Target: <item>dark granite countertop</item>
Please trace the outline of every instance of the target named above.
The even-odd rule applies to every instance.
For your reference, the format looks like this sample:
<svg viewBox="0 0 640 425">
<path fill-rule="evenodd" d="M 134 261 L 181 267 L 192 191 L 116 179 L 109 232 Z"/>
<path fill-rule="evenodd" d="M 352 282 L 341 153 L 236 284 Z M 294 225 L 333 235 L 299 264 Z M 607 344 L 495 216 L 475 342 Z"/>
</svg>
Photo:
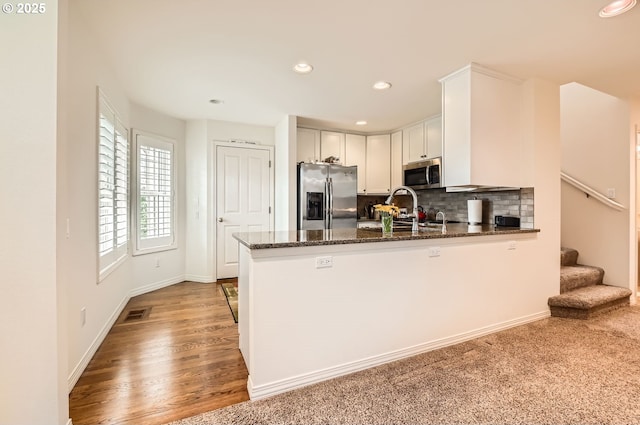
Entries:
<svg viewBox="0 0 640 425">
<path fill-rule="evenodd" d="M 357 229 L 312 230 L 296 231 L 258 232 L 248 232 L 234 233 L 233 237 L 250 249 L 260 249 L 333 245 L 397 241 L 446 238 L 529 233 L 535 233 L 541 231 L 537 229 L 525 229 L 509 227 L 497 227 L 493 225 L 486 225 L 470 226 L 466 224 L 447 224 L 447 234 L 442 234 L 440 226 L 431 227 L 427 230 L 420 230 L 416 235 L 409 231 L 394 231 L 392 235 L 383 237 L 380 229 L 361 228 Z"/>
</svg>

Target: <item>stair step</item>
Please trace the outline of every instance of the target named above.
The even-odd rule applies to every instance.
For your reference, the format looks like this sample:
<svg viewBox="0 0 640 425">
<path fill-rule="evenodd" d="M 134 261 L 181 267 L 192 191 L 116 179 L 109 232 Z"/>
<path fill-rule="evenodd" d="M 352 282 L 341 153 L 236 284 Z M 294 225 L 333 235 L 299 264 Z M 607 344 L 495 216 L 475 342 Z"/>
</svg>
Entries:
<svg viewBox="0 0 640 425">
<path fill-rule="evenodd" d="M 604 275 L 604 270 L 598 267 L 579 265 L 573 266 L 563 266 L 560 270 L 560 293 L 562 294 L 579 288 L 584 287 L 602 284 Z"/>
<path fill-rule="evenodd" d="M 561 266 L 568 266 L 577 265 L 578 251 L 574 249 L 561 247 Z"/>
<path fill-rule="evenodd" d="M 633 293 L 630 289 L 600 284 L 583 287 L 558 295 L 549 298 L 548 303 L 553 317 L 559 317 L 583 319 L 587 319 L 594 316 L 620 307 L 629 305 L 629 296 Z"/>
</svg>

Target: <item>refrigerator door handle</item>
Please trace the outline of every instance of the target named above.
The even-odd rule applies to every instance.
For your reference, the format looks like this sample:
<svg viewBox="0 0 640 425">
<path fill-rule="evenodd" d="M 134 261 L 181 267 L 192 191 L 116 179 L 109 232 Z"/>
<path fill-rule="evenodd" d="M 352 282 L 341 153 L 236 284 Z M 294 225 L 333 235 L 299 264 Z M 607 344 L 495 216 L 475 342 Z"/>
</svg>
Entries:
<svg viewBox="0 0 640 425">
<path fill-rule="evenodd" d="M 333 210 L 334 206 L 333 199 L 334 194 L 333 191 L 333 183 L 332 178 L 328 178 L 328 182 L 329 190 L 328 194 L 329 202 L 328 217 L 329 215 L 329 229 L 333 228 Z"/>
<path fill-rule="evenodd" d="M 327 178 L 324 183 L 325 183 L 324 198 L 324 229 L 328 229 L 330 226 L 329 209 L 330 205 L 329 200 L 330 196 L 329 183 L 329 179 Z"/>
</svg>

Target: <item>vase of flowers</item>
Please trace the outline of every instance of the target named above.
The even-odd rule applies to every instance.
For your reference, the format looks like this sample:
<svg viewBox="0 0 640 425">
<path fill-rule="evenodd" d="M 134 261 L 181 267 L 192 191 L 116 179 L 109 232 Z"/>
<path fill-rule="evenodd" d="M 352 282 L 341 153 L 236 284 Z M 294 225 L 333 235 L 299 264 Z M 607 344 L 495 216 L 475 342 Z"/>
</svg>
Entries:
<svg viewBox="0 0 640 425">
<path fill-rule="evenodd" d="M 378 204 L 374 206 L 376 211 L 379 211 L 381 219 L 382 231 L 383 237 L 387 237 L 392 236 L 393 230 L 393 217 L 397 215 L 400 209 L 394 205 Z"/>
</svg>

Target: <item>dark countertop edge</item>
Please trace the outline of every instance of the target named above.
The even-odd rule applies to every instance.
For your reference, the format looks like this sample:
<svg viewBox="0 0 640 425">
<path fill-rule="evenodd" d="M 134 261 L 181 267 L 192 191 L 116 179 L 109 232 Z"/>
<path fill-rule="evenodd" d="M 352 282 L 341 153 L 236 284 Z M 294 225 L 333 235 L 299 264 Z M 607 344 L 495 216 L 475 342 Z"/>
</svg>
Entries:
<svg viewBox="0 0 640 425">
<path fill-rule="evenodd" d="M 368 243 L 433 239 L 471 237 L 492 236 L 515 234 L 539 233 L 541 229 L 503 228 L 498 230 L 468 233 L 470 232 L 450 232 L 443 234 L 436 232 L 427 232 L 414 235 L 409 231 L 395 231 L 391 237 L 375 236 L 368 238 L 357 238 L 330 240 L 295 241 L 285 242 L 263 243 L 251 243 L 239 238 L 236 233 L 232 236 L 240 243 L 250 249 L 265 249 L 288 248 L 319 246 L 342 245 Z M 380 234 L 377 230 L 373 230 L 372 233 Z"/>
</svg>

